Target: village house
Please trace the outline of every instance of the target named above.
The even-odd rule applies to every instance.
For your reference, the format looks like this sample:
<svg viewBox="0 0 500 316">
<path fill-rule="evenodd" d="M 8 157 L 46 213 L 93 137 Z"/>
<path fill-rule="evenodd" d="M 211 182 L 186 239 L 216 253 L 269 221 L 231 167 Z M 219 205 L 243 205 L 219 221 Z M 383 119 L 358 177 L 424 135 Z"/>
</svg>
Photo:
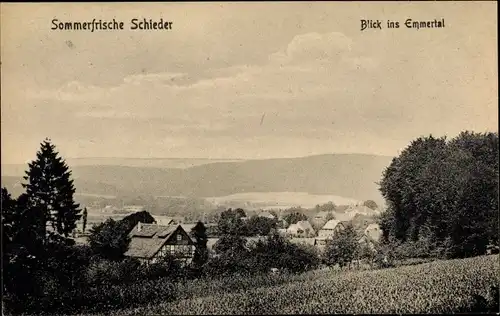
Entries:
<svg viewBox="0 0 500 316">
<path fill-rule="evenodd" d="M 172 255 L 177 259 L 187 263 L 191 261 L 194 254 L 195 247 L 193 241 L 187 232 L 178 224 L 170 225 L 146 224 L 139 222 L 132 230 L 129 235 L 131 239 L 128 249 L 125 256 L 139 259 L 143 263 L 154 263 L 168 255 Z"/>
<path fill-rule="evenodd" d="M 382 237 L 382 231 L 379 225 L 375 223 L 371 223 L 373 224 L 368 225 L 366 229 L 364 230 L 364 234 L 370 238 L 372 240 L 376 242 L 379 242 L 381 237 Z"/>
<path fill-rule="evenodd" d="M 277 229 L 277 233 L 280 235 L 285 236 L 287 235 L 287 229 L 282 228 L 278 228 L 280 229 Z"/>
<path fill-rule="evenodd" d="M 336 234 L 337 234 L 344 229 L 345 229 L 345 226 L 342 222 L 338 220 L 333 219 L 329 221 L 318 232 L 318 236 L 315 240 L 315 245 L 321 247 L 326 245 L 327 241 L 334 238 Z"/>
<path fill-rule="evenodd" d="M 375 223 L 371 223 L 364 231 L 364 232 L 363 236 L 357 242 L 361 245 L 367 245 L 373 250 L 375 250 L 375 245 L 379 242 L 382 235 L 382 230 L 381 230 L 379 225 Z"/>
<path fill-rule="evenodd" d="M 312 226 L 309 221 L 305 220 L 304 221 L 300 221 L 295 224 L 290 225 L 286 231 L 288 235 L 290 235 L 296 237 L 310 237 L 315 235 L 315 232 Z"/>
<path fill-rule="evenodd" d="M 332 238 L 338 233 L 345 228 L 345 226 L 342 222 L 338 220 L 332 219 L 325 224 L 318 233 L 318 237 L 331 238 Z"/>
</svg>

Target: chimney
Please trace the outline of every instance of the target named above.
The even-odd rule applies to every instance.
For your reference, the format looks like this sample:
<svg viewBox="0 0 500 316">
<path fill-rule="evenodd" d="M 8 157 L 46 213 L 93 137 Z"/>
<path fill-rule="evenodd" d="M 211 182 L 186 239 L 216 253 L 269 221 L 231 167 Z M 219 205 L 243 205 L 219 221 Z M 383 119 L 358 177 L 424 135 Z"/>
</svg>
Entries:
<svg viewBox="0 0 500 316">
<path fill-rule="evenodd" d="M 142 227 L 141 226 L 141 222 L 138 222 L 138 229 L 137 227 L 138 232 L 140 232 Z"/>
</svg>

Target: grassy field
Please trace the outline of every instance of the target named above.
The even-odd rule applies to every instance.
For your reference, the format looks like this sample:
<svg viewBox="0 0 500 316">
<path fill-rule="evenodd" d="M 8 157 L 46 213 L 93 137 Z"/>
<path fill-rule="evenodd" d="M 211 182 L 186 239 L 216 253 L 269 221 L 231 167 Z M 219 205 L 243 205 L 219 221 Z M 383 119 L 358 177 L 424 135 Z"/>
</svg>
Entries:
<svg viewBox="0 0 500 316">
<path fill-rule="evenodd" d="M 210 203 L 223 205 L 230 203 L 236 204 L 240 203 L 242 207 L 248 208 L 252 206 L 259 209 L 275 209 L 279 208 L 283 209 L 287 208 L 300 206 L 306 208 L 311 208 L 318 204 L 324 204 L 331 201 L 338 205 L 346 205 L 360 203 L 358 200 L 341 196 L 331 195 L 318 195 L 301 192 L 248 192 L 244 193 L 240 193 L 219 197 L 212 197 L 206 198 Z"/>
<path fill-rule="evenodd" d="M 500 279 L 498 255 L 457 260 L 441 261 L 389 269 L 365 271 L 315 271 L 295 276 L 265 276 L 250 278 L 227 278 L 219 281 L 197 280 L 177 285 L 177 299 L 173 302 L 115 311 L 110 315 L 135 315 L 170 314 L 185 315 L 214 314 L 323 314 L 346 313 L 443 313 L 480 311 L 486 306 L 498 309 L 498 288 Z"/>
</svg>

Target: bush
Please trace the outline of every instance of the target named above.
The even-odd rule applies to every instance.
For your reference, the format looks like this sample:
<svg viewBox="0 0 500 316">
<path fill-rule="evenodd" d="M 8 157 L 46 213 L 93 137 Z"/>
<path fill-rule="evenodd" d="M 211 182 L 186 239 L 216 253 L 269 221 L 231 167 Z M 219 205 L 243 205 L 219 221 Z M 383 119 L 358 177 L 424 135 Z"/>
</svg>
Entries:
<svg viewBox="0 0 500 316">
<path fill-rule="evenodd" d="M 127 284 L 135 281 L 139 278 L 140 264 L 136 259 L 127 258 L 123 261 L 119 262 L 102 259 L 91 263 L 86 272 L 86 281 L 89 286 L 97 286 L 107 284 L 119 284 L 123 283 Z"/>
<path fill-rule="evenodd" d="M 302 272 L 316 268 L 319 264 L 319 258 L 315 248 L 305 245 L 298 245 L 290 243 L 290 241 L 277 234 L 273 234 L 266 239 L 258 242 L 251 248 L 249 258 L 246 262 L 250 269 L 259 272 L 265 272 L 270 270 L 270 268 L 276 268 L 289 271 L 293 273 L 297 273 Z"/>
</svg>

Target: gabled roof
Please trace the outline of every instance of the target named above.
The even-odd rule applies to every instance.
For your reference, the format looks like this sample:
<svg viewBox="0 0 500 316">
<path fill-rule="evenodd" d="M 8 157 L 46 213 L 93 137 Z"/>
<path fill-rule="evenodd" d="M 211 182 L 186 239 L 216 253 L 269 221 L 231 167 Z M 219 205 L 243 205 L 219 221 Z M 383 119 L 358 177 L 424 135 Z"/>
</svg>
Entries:
<svg viewBox="0 0 500 316">
<path fill-rule="evenodd" d="M 150 224 L 138 223 L 129 234 L 131 238 L 128 250 L 125 252 L 125 256 L 140 258 L 149 258 L 153 257 L 178 229 L 185 230 L 179 225 L 173 225 L 165 226 L 154 224 Z"/>
<path fill-rule="evenodd" d="M 309 221 L 305 220 L 306 221 L 300 221 L 295 224 L 290 225 L 290 226 L 288 229 L 288 231 L 295 231 L 299 229 L 305 231 L 306 229 L 313 230 L 313 228 Z"/>
<path fill-rule="evenodd" d="M 335 219 L 339 221 L 349 221 L 353 219 L 356 214 L 352 213 L 335 213 Z"/>
<path fill-rule="evenodd" d="M 325 224 L 322 229 L 329 230 L 333 230 L 338 226 L 336 225 L 341 224 L 341 221 L 333 219 L 332 219 Z"/>
<path fill-rule="evenodd" d="M 189 224 L 180 224 L 180 226 L 187 232 L 185 233 L 191 234 L 191 230 L 196 226 L 196 223 L 191 223 Z"/>
<path fill-rule="evenodd" d="M 160 249 L 166 241 L 166 239 L 160 238 L 143 238 L 137 237 L 131 239 L 128 250 L 125 254 L 125 256 L 133 257 L 138 258 L 146 258 L 148 259 L 153 257 Z"/>
<path fill-rule="evenodd" d="M 377 229 L 380 230 L 380 225 L 376 223 L 372 223 L 370 224 L 366 227 L 365 232 L 373 229 Z"/>
<path fill-rule="evenodd" d="M 373 223 L 369 225 L 368 226 L 364 231 L 365 236 L 366 236 L 371 240 L 378 242 L 380 239 L 382 235 L 382 230 L 381 230 L 379 225 L 375 223 Z"/>
</svg>

